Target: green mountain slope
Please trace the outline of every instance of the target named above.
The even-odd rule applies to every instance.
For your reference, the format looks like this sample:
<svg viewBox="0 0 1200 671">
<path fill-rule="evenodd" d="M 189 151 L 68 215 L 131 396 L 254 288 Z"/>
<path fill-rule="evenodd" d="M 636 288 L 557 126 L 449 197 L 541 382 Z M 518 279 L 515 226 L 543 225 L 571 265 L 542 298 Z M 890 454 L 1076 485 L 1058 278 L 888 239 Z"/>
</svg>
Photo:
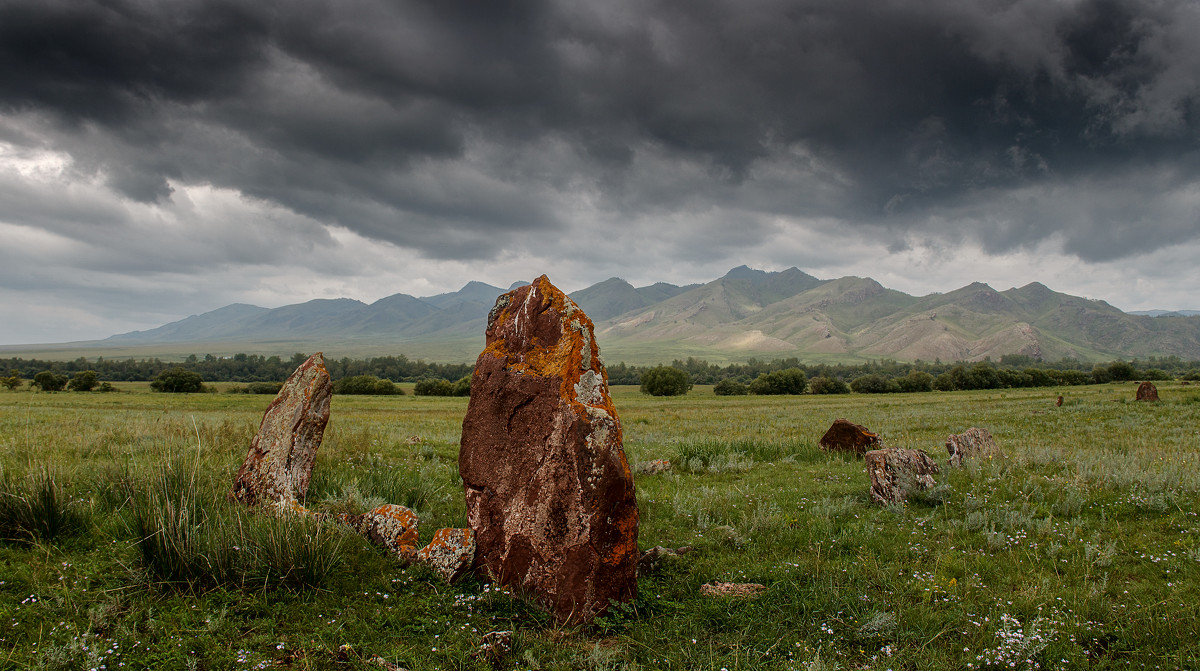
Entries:
<svg viewBox="0 0 1200 671">
<path fill-rule="evenodd" d="M 720 363 L 756 357 L 800 357 L 809 360 L 859 360 L 868 358 L 970 360 L 1021 354 L 1051 360 L 1066 357 L 1097 361 L 1158 355 L 1200 359 L 1200 316 L 1153 317 L 1127 314 L 1104 302 L 1058 293 L 1037 282 L 1000 292 L 979 282 L 945 293 L 916 297 L 884 287 L 871 278 L 847 277 L 823 281 L 794 268 L 772 273 L 740 266 L 710 283 L 680 287 L 664 283 L 637 288 L 616 277 L 570 294 L 596 323 L 597 336 L 609 361 L 651 363 L 696 355 Z M 504 289 L 471 281 L 458 291 L 422 298 L 397 293 L 368 305 L 351 299 L 324 299 L 272 309 L 236 304 L 149 330 L 117 335 L 103 341 L 27 347 L 28 352 L 131 356 L 246 352 L 288 355 L 296 351 L 324 350 L 341 357 L 395 353 L 438 361 L 472 361 L 482 348 L 487 313 Z"/>
</svg>

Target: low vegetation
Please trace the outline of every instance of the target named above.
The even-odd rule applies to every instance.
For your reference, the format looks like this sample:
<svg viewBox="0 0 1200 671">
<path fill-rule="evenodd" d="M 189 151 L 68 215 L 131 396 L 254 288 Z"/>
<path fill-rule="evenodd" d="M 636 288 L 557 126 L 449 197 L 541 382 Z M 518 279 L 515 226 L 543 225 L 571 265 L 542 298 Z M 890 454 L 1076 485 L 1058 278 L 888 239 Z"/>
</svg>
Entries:
<svg viewBox="0 0 1200 671">
<path fill-rule="evenodd" d="M 371 375 L 358 375 L 340 379 L 334 385 L 334 394 L 363 395 L 391 395 L 404 394 L 403 390 L 390 380 L 381 379 Z"/>
<path fill-rule="evenodd" d="M 651 396 L 674 396 L 683 395 L 690 391 L 693 385 L 687 373 L 679 369 L 667 366 L 658 366 L 647 371 L 641 375 L 640 391 Z"/>
<path fill-rule="evenodd" d="M 614 388 L 630 462 L 670 459 L 670 471 L 635 476 L 641 517 L 640 546 L 694 547 L 639 579 L 639 597 L 589 627 L 564 628 L 503 590 L 470 580 L 449 588 L 422 567 L 407 567 L 336 524 L 274 518 L 230 504 L 223 499 L 270 398 L 264 394 L 152 394 L 144 383 L 117 383 L 117 394 L 37 393 L 24 388 L 0 391 L 0 657 L 4 668 L 225 668 L 371 669 L 376 657 L 412 670 L 494 668 L 477 652 L 484 632 L 513 630 L 512 650 L 499 669 L 934 669 L 1192 669 L 1200 659 L 1195 623 L 1200 619 L 1200 388 L 1159 383 L 1160 403 L 1133 403 L 1134 383 L 921 393 L 718 396 L 700 384 L 682 399 L 643 395 L 636 386 Z M 439 528 L 466 525 L 456 458 L 467 398 L 338 394 L 305 505 L 324 512 L 361 512 L 386 501 L 408 505 L 420 513 L 422 544 Z M 926 449 L 944 464 L 944 438 L 973 425 L 988 428 L 1008 455 L 939 474 L 937 486 L 900 507 L 871 504 L 861 460 L 821 452 L 814 443 L 837 416 L 864 424 L 893 446 Z M 757 583 L 765 588 L 746 598 L 704 596 L 700 587 L 714 582 Z"/>
<path fill-rule="evenodd" d="M 414 394 L 421 396 L 447 396 L 464 397 L 470 395 L 470 376 L 465 376 L 452 383 L 447 380 L 435 378 L 427 378 L 417 381 L 414 387 Z"/>
<path fill-rule="evenodd" d="M 205 391 L 203 376 L 199 374 L 182 367 L 177 366 L 162 372 L 151 383 L 150 388 L 155 391 L 170 393 L 196 393 Z"/>
</svg>

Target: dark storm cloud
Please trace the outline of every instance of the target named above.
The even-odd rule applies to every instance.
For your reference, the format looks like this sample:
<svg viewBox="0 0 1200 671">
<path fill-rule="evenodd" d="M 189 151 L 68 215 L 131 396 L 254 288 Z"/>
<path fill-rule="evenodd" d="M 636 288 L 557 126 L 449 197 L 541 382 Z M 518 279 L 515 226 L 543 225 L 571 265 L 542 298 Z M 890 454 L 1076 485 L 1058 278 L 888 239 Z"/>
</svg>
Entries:
<svg viewBox="0 0 1200 671">
<path fill-rule="evenodd" d="M 1197 237 L 1197 164 L 1200 9 L 1185 1 L 887 1 L 487 2 L 117 2 L 0 0 L 0 108 L 14 120 L 4 136 L 14 144 L 43 143 L 74 156 L 76 170 L 103 177 L 111 188 L 138 202 L 169 202 L 172 183 L 214 184 L 443 259 L 494 255 L 502 233 L 562 234 L 583 222 L 719 211 L 826 220 L 876 228 L 900 239 L 911 232 L 973 238 L 995 252 L 1030 246 L 1054 236 L 1082 259 L 1108 259 Z M 747 235 L 778 230 L 776 225 L 744 223 Z M 570 202 L 585 193 L 592 216 Z"/>
</svg>

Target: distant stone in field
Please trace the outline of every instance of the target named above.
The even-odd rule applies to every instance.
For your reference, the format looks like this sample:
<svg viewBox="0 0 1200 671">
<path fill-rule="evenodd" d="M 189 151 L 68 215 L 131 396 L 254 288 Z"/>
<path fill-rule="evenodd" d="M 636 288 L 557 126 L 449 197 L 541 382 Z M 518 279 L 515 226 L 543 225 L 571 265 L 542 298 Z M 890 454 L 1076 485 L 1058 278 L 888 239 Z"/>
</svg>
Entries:
<svg viewBox="0 0 1200 671">
<path fill-rule="evenodd" d="M 636 597 L 637 536 L 639 516 L 631 472 L 623 450 L 621 426 L 611 399 L 591 320 L 543 275 L 530 284 L 500 296 L 489 314 L 485 348 L 476 362 L 462 434 L 459 467 L 464 482 L 468 522 L 476 538 L 475 568 L 485 578 L 528 594 L 562 622 L 587 622 L 607 609 L 611 601 L 624 602 Z"/>
<path fill-rule="evenodd" d="M 1136 401 L 1158 401 L 1159 399 L 1155 385 L 1149 381 L 1144 381 L 1139 386 L 1136 393 Z"/>
<path fill-rule="evenodd" d="M 692 550 L 692 546 L 684 546 L 677 549 L 673 549 L 658 545 L 643 553 L 637 564 L 638 576 L 648 575 L 657 570 L 659 566 L 666 562 L 671 561 Z"/>
<path fill-rule="evenodd" d="M 985 429 L 973 427 L 960 434 L 952 434 L 947 438 L 945 445 L 949 454 L 948 464 L 953 467 L 961 467 L 964 458 L 982 457 L 990 458 L 1003 455 L 991 434 Z"/>
<path fill-rule="evenodd" d="M 267 409 L 233 485 L 227 496 L 249 505 L 268 503 L 296 508 L 307 492 L 314 460 L 328 420 L 332 389 L 330 378 L 325 366 L 322 353 L 318 352 L 307 359 L 288 379 Z"/>
<path fill-rule="evenodd" d="M 360 533 L 373 543 L 393 552 L 402 558 L 411 559 L 417 549 L 419 519 L 413 511 L 406 507 L 394 504 L 385 504 L 360 515 L 344 515 L 339 518 Z"/>
<path fill-rule="evenodd" d="M 475 549 L 474 535 L 471 529 L 446 528 L 438 530 L 428 545 L 416 552 L 415 561 L 425 565 L 438 574 L 448 583 L 454 583 L 470 569 L 474 561 Z"/>
<path fill-rule="evenodd" d="M 879 435 L 869 431 L 866 427 L 851 422 L 843 418 L 837 418 L 820 440 L 819 445 L 822 450 L 829 451 L 846 451 L 861 455 L 870 450 L 883 447 L 882 441 Z"/>
<path fill-rule="evenodd" d="M 867 451 L 864 457 L 871 483 L 870 493 L 873 500 L 882 503 L 903 503 L 912 491 L 930 488 L 936 483 L 931 475 L 939 473 L 939 468 L 932 458 L 922 450 L 895 448 Z"/>
<path fill-rule="evenodd" d="M 1055 402 L 1056 407 L 1061 407 L 1063 403 L 1063 397 L 1064 396 L 1060 395 L 1057 397 L 1056 404 Z"/>
<path fill-rule="evenodd" d="M 636 463 L 633 470 L 638 474 L 643 474 L 650 475 L 670 471 L 671 469 L 671 464 L 670 460 L 662 459 L 645 461 Z"/>
</svg>

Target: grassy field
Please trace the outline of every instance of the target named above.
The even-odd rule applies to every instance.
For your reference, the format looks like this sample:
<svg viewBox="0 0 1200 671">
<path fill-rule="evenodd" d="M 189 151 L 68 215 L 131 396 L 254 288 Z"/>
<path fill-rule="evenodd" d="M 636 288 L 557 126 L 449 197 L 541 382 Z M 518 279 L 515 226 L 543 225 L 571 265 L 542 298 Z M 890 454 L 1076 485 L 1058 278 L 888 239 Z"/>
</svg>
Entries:
<svg viewBox="0 0 1200 671">
<path fill-rule="evenodd" d="M 8 541 L 0 543 L 0 668 L 308 669 L 377 667 L 375 656 L 409 669 L 489 669 L 489 661 L 473 656 L 485 631 L 514 630 L 513 649 L 501 669 L 1200 669 L 1200 389 L 1163 383 L 1158 404 L 1134 403 L 1132 384 L 1049 389 L 869 396 L 719 397 L 699 386 L 684 398 L 648 398 L 631 388 L 614 389 L 630 462 L 671 458 L 672 472 L 635 477 L 641 516 L 640 545 L 696 548 L 639 580 L 640 598 L 589 627 L 564 628 L 500 590 L 472 581 L 449 587 L 420 567 L 406 567 L 339 527 L 254 515 L 223 500 L 270 397 L 226 394 L 162 395 L 132 383 L 111 394 L 0 392 L 0 524 Z M 455 459 L 466 398 L 337 397 L 309 494 L 310 508 L 357 511 L 383 501 L 410 505 L 422 516 L 422 543 L 440 527 L 464 525 L 464 508 Z M 938 475 L 939 485 L 903 507 L 872 505 L 862 461 L 819 452 L 815 442 L 837 416 L 867 425 L 893 446 L 923 448 L 944 464 L 946 435 L 977 425 L 992 432 L 1009 456 Z M 767 589 L 752 599 L 706 597 L 699 588 L 714 581 L 760 583 Z"/>
</svg>

